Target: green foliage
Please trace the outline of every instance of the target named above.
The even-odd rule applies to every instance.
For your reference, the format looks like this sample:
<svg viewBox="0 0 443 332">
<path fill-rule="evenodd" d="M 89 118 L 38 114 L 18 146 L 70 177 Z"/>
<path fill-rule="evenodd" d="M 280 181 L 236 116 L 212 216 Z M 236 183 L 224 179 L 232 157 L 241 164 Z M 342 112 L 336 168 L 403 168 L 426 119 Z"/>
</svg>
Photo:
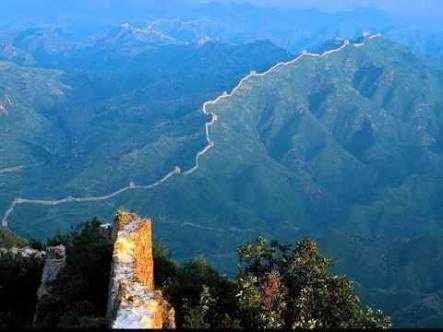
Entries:
<svg viewBox="0 0 443 332">
<path fill-rule="evenodd" d="M 184 320 L 184 324 L 183 324 L 185 328 L 210 328 L 211 326 L 208 317 L 209 312 L 217 301 L 217 300 L 212 297 L 209 287 L 203 284 L 202 290 L 199 301 L 197 306 L 191 307 L 188 302 L 185 298 L 185 300 L 183 311 L 185 314 Z"/>
<path fill-rule="evenodd" d="M 70 234 L 63 234 L 58 231 L 57 232 L 57 233 L 46 241 L 46 246 L 56 246 L 62 244 L 68 243 L 72 235 Z"/>
<path fill-rule="evenodd" d="M 67 257 L 66 265 L 52 286 L 50 293 L 44 296 L 39 305 L 37 327 L 65 328 L 70 327 L 104 327 L 112 253 L 112 242 L 102 234 L 99 221 L 95 218 L 65 237 L 57 237 L 47 242 L 53 244 L 65 244 Z"/>
<path fill-rule="evenodd" d="M 10 248 L 15 247 L 19 248 L 23 247 L 28 244 L 28 241 L 14 234 L 7 229 L 3 227 L 0 226 L 0 248 Z"/>
<path fill-rule="evenodd" d="M 54 206 L 20 205 L 11 216 L 13 226 L 22 233 L 44 236 L 89 214 L 111 217 L 115 205 L 133 207 L 157 220 L 165 216 L 156 231 L 175 251 L 181 260 L 204 253 L 213 266 L 226 272 L 235 270 L 233 248 L 253 234 L 266 234 L 286 241 L 302 234 L 321 236 L 334 245 L 329 252 L 339 259 L 337 268 L 361 284 L 368 302 L 389 312 L 398 321 L 409 325 L 439 321 L 443 307 L 440 300 L 429 310 L 420 310 L 417 317 L 409 314 L 408 307 L 427 303 L 428 296 L 437 297 L 442 283 L 435 255 L 400 256 L 398 273 L 386 266 L 384 253 L 401 250 L 408 239 L 426 236 L 420 252 L 429 253 L 429 235 L 443 235 L 441 200 L 443 192 L 442 168 L 443 88 L 441 75 L 403 48 L 387 40 L 374 39 L 361 48 L 350 47 L 323 58 L 306 57 L 295 64 L 281 67 L 271 75 L 250 78 L 234 95 L 210 109 L 220 115 L 210 134 L 217 148 L 206 155 L 197 172 L 187 178 L 179 176 L 154 190 L 131 191 L 108 201 Z M 204 102 L 231 88 L 244 73 L 284 58 L 279 51 L 262 45 L 251 52 L 251 47 L 227 47 L 208 43 L 199 49 L 170 47 L 140 53 L 134 58 L 93 49 L 81 50 L 60 62 L 75 64 L 79 71 L 67 69 L 64 78 L 72 90 L 64 90 L 56 72 L 2 64 L 0 90 L 10 91 L 16 104 L 0 120 L 0 137 L 5 149 L 4 167 L 19 165 L 25 159 L 24 177 L 13 173 L 4 173 L 0 200 L 5 210 L 14 197 L 64 197 L 66 192 L 82 197 L 85 186 L 89 193 L 102 193 L 103 182 L 112 191 L 127 185 L 129 178 L 139 184 L 155 181 L 178 164 L 184 169 L 194 163 L 195 152 L 205 146 L 203 118 L 196 111 Z M 366 242 L 342 251 L 342 242 L 330 242 L 332 232 L 366 238 Z M 50 107 L 58 89 L 65 92 L 62 106 Z M 257 62 L 265 49 L 269 51 L 269 61 Z M 365 258 L 353 263 L 359 250 L 366 252 Z M 69 172 L 58 172 L 65 167 L 53 166 L 69 164 Z"/>
<path fill-rule="evenodd" d="M 43 250 L 45 246 L 45 244 L 40 241 L 36 239 L 29 239 L 27 245 L 32 248 L 36 250 Z"/>
<path fill-rule="evenodd" d="M 265 273 L 259 277 L 252 275 L 237 278 L 238 290 L 237 298 L 239 302 L 239 307 L 241 311 L 241 318 L 244 326 L 257 329 L 274 329 L 284 327 L 284 315 L 287 304 L 286 299 L 287 289 L 281 282 L 281 278 L 277 271 Z"/>
<path fill-rule="evenodd" d="M 0 255 L 0 329 L 9 329 L 21 327 L 30 327 L 32 323 L 34 308 L 37 296 L 37 291 L 40 281 L 43 264 L 42 260 L 10 254 Z M 0 227 L 0 248 L 6 249 L 17 248 L 28 246 L 32 247 L 32 243 L 16 235 L 5 228 Z"/>
<path fill-rule="evenodd" d="M 32 258 L 27 258 L 19 256 L 5 255 L 0 257 L 0 329 L 8 329 L 30 327 L 32 323 L 37 297 L 37 290 L 39 286 L 43 263 L 41 260 L 36 260 Z"/>
<path fill-rule="evenodd" d="M 308 239 L 300 241 L 293 246 L 282 244 L 276 241 L 270 242 L 260 236 L 256 241 L 247 243 L 237 249 L 240 263 L 237 277 L 233 280 L 219 274 L 203 258 L 180 264 L 173 261 L 168 250 L 162 244 L 154 243 L 154 273 L 156 285 L 162 289 L 165 295 L 176 310 L 176 322 L 179 327 L 192 328 L 235 328 L 258 329 L 289 328 L 387 328 L 391 326 L 390 319 L 380 311 L 369 308 L 363 309 L 350 281 L 344 277 L 331 274 L 332 261 L 321 255 L 315 242 Z M 42 328 L 64 328 L 75 327 L 94 328 L 106 326 L 105 314 L 107 301 L 112 251 L 112 243 L 101 231 L 99 220 L 95 218 L 68 234 L 52 238 L 46 243 L 53 245 L 64 244 L 67 250 L 66 266 L 39 302 L 36 326 Z M 0 306 L 0 327 L 23 327 L 31 324 L 34 311 L 36 292 L 39 284 L 42 264 L 34 260 L 23 261 L 4 256 L 0 263 L 0 294 L 3 300 Z"/>
<path fill-rule="evenodd" d="M 176 319 L 177 325 L 182 327 L 205 328 L 207 327 L 218 328 L 236 325 L 236 317 L 237 311 L 235 299 L 235 284 L 225 276 L 221 275 L 217 272 L 203 259 L 197 259 L 186 263 L 180 264 L 170 259 L 169 253 L 163 245 L 154 244 L 154 270 L 155 282 L 157 286 L 162 288 L 164 293 L 176 311 Z"/>
<path fill-rule="evenodd" d="M 260 236 L 256 241 L 244 244 L 237 249 L 240 261 L 239 272 L 235 280 L 230 280 L 217 274 L 204 260 L 198 260 L 181 265 L 171 260 L 168 253 L 163 246 L 155 245 L 155 272 L 157 285 L 162 286 L 164 292 L 176 310 L 178 326 L 190 328 L 240 328 L 255 329 L 290 328 L 389 328 L 391 324 L 390 318 L 380 311 L 362 307 L 359 299 L 355 294 L 352 283 L 343 276 L 337 276 L 330 272 L 332 261 L 321 255 L 315 242 L 308 239 L 300 241 L 294 246 L 280 244 L 276 241 L 269 242 Z"/>
<path fill-rule="evenodd" d="M 281 245 L 277 242 L 269 242 L 261 237 L 254 242 L 248 243 L 240 247 L 238 251 L 241 264 L 239 275 L 237 279 L 238 296 L 243 326 L 256 329 L 269 328 L 387 328 L 391 327 L 390 318 L 380 312 L 369 309 L 363 309 L 358 298 L 355 294 L 351 282 L 342 276 L 336 276 L 329 271 L 332 265 L 331 260 L 322 256 L 315 242 L 308 239 L 300 241 L 293 247 Z"/>
</svg>

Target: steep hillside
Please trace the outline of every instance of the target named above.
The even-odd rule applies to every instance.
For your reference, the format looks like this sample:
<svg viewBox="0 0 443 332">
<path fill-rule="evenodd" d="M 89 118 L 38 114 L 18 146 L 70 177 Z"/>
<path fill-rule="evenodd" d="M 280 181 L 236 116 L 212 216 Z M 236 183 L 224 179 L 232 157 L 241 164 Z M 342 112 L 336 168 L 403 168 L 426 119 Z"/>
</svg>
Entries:
<svg viewBox="0 0 443 332">
<path fill-rule="evenodd" d="M 16 197 L 35 199 L 44 207 L 60 201 L 69 202 L 71 197 L 104 197 L 133 183 L 145 185 L 156 183 L 177 166 L 184 170 L 194 166 L 194 157 L 206 144 L 204 125 L 208 118 L 196 111 L 203 102 L 231 88 L 233 83 L 253 69 L 262 70 L 279 61 L 288 57 L 287 53 L 268 42 L 258 42 L 239 46 L 209 43 L 201 47 L 179 46 L 148 48 L 133 56 L 99 48 L 87 48 L 72 54 L 59 54 L 51 60 L 51 66 L 58 67 L 58 71 L 30 68 L 4 63 L 5 70 L 0 71 L 1 102 L 0 124 L 2 139 L 0 145 L 3 155 L 0 173 L 1 180 L 0 202 L 3 211 L 7 211 Z M 31 236 L 38 235 L 45 237 L 57 230 L 68 230 L 72 221 L 58 216 L 45 225 L 30 212 L 24 229 L 19 230 Z"/>
<path fill-rule="evenodd" d="M 156 188 L 128 191 L 102 203 L 63 204 L 52 207 L 24 204 L 13 213 L 13 226 L 23 232 L 30 226 L 22 222 L 32 216 L 35 230 L 63 226 L 57 216 L 74 221 L 85 215 L 111 216 L 113 206 L 123 206 L 154 217 L 158 222 L 157 237 L 168 243 L 174 253 L 183 258 L 203 254 L 222 270 L 233 271 L 232 248 L 245 239 L 261 234 L 287 240 L 307 234 L 316 236 L 329 253 L 337 257 L 339 270 L 348 273 L 359 282 L 366 299 L 383 307 L 395 316 L 395 324 L 435 326 L 441 317 L 437 289 L 431 285 L 438 285 L 438 262 L 426 254 L 443 236 L 443 216 L 440 197 L 443 193 L 442 154 L 443 112 L 443 81 L 441 73 L 431 70 L 403 47 L 382 38 L 374 38 L 360 43 L 344 45 L 335 52 L 328 52 L 320 56 L 307 54 L 289 63 L 277 66 L 263 75 L 252 74 L 242 81 L 233 92 L 205 105 L 205 112 L 215 114 L 215 122 L 208 128 L 213 147 L 198 158 L 199 169 L 188 175 L 177 175 Z M 393 277 L 387 269 L 385 259 L 408 267 L 408 279 Z M 430 297 L 435 298 L 433 310 L 418 313 L 414 319 L 408 316 L 409 309 Z M 416 255 L 423 255 L 423 259 L 414 259 L 406 253 L 418 243 Z M 356 246 L 342 247 L 343 239 L 350 239 Z"/>
<path fill-rule="evenodd" d="M 21 196 L 32 200 L 17 202 L 8 218 L 12 228 L 23 234 L 44 236 L 59 229 L 63 230 L 92 214 L 109 219 L 116 207 L 122 206 L 157 219 L 156 237 L 165 241 L 180 259 L 203 254 L 222 271 L 233 271 L 233 248 L 258 234 L 290 241 L 306 234 L 317 237 L 329 255 L 337 256 L 337 269 L 347 273 L 357 280 L 365 299 L 382 307 L 394 315 L 394 324 L 411 326 L 415 324 L 434 326 L 441 322 L 438 267 L 440 263 L 429 254 L 443 237 L 443 212 L 440 198 L 443 192 L 443 74 L 428 67 L 405 48 L 386 39 L 366 37 L 350 44 L 330 45 L 336 50 L 319 55 L 306 53 L 293 61 L 276 66 L 263 74 L 252 73 L 231 92 L 203 105 L 205 117 L 195 111 L 197 104 L 223 90 L 229 90 L 229 83 L 216 85 L 221 79 L 208 75 L 217 71 L 198 71 L 198 65 L 188 72 L 188 64 L 214 63 L 227 70 L 226 82 L 249 69 L 262 69 L 274 53 L 266 61 L 241 67 L 231 66 L 225 55 L 233 51 L 215 52 L 221 57 L 205 62 L 216 46 L 208 45 L 210 51 L 156 76 L 154 68 L 137 71 L 139 62 L 124 64 L 135 74 L 126 82 L 112 59 L 101 69 L 101 61 L 68 73 L 64 82 L 85 82 L 83 88 L 73 84 L 67 98 L 78 101 L 61 112 L 59 125 L 72 139 L 70 155 L 48 170 L 53 182 L 43 196 L 23 186 L 5 198 Z M 394 263 L 404 267 L 409 278 L 394 277 L 388 267 Z M 175 167 L 180 166 L 159 185 L 144 187 L 138 185 L 153 183 Z M 411 318 L 409 314 L 419 304 L 427 303 L 428 309 Z M 176 80 L 183 73 L 190 74 L 181 84 L 168 85 L 168 80 Z M 106 83 L 116 81 L 112 95 L 95 93 L 108 90 Z M 150 96 L 165 96 L 176 101 L 172 105 Z M 155 81 L 144 80 L 142 72 L 150 72 Z M 156 51 L 143 55 L 153 57 L 169 54 Z M 196 97 L 186 103 L 183 98 L 193 93 Z M 93 99 L 96 110 L 84 106 Z M 142 87 L 131 86 L 134 81 L 143 82 Z M 97 88 L 96 92 L 89 95 L 87 87 Z M 74 200 L 70 195 L 91 198 Z M 356 245 L 342 247 L 345 240 Z M 177 57 L 171 56 L 171 63 L 177 64 Z M 92 71 L 96 77 L 87 76 Z"/>
<path fill-rule="evenodd" d="M 64 136 L 62 130 L 56 125 L 54 109 L 65 99 L 65 91 L 70 88 L 60 82 L 61 73 L 57 71 L 21 67 L 10 63 L 0 62 L 0 151 L 1 155 L 0 162 L 0 206 L 6 209 L 8 202 L 19 193 L 24 183 L 30 187 L 42 182 L 38 181 L 50 181 L 47 175 L 39 172 L 39 165 L 49 163 L 55 154 L 63 154 L 64 147 L 63 142 Z M 33 177 L 22 177 L 23 173 L 29 171 L 33 172 Z"/>
<path fill-rule="evenodd" d="M 207 110 L 216 114 L 218 120 L 210 129 L 210 136 L 215 145 L 213 149 L 200 159 L 200 170 L 187 177 L 179 177 L 151 193 L 142 191 L 140 197 L 153 196 L 152 204 L 145 203 L 151 214 L 160 210 L 168 221 L 192 222 L 199 225 L 203 242 L 207 235 L 214 237 L 218 234 L 211 229 L 223 232 L 231 231 L 241 237 L 261 231 L 277 235 L 290 236 L 300 233 L 300 229 L 318 234 L 327 227 L 370 237 L 385 236 L 403 236 L 441 233 L 442 212 L 439 202 L 442 174 L 441 134 L 442 126 L 442 74 L 431 71 L 403 48 L 384 39 L 372 39 L 363 47 L 349 46 L 323 57 L 305 56 L 299 60 L 279 67 L 265 75 L 254 75 L 247 78 L 233 94 L 207 105 Z M 186 243 L 187 231 L 182 231 L 183 248 L 193 244 Z M 121 199 L 126 205 L 136 199 Z M 229 236 L 227 241 L 234 240 L 235 236 Z M 213 248 L 214 254 L 218 257 L 217 249 Z"/>
<path fill-rule="evenodd" d="M 321 57 L 305 56 L 290 64 L 278 67 L 265 75 L 253 75 L 243 81 L 233 94 L 208 105 L 207 109 L 217 115 L 218 120 L 209 132 L 215 147 L 201 159 L 199 170 L 190 177 L 171 182 L 152 194 L 151 203 L 145 211 L 163 216 L 166 224 L 158 233 L 166 239 L 168 233 L 177 236 L 177 240 L 170 242 L 177 253 L 206 255 L 223 269 L 230 265 L 226 250 L 240 239 L 247 238 L 256 233 L 264 233 L 280 238 L 296 237 L 306 233 L 316 235 L 338 259 L 338 269 L 351 274 L 366 289 L 367 298 L 394 313 L 397 324 L 436 326 L 441 322 L 441 301 L 436 299 L 427 311 L 422 311 L 410 319 L 407 308 L 437 297 L 440 261 L 432 259 L 432 247 L 443 239 L 443 214 L 441 202 L 443 191 L 442 152 L 443 112 L 443 82 L 441 73 L 431 70 L 401 46 L 383 39 L 371 39 L 362 47 L 350 45 L 337 52 Z M 408 267 L 405 279 L 382 270 L 395 261 Z M 360 239 L 350 250 L 340 250 L 341 242 L 330 236 L 338 232 L 343 238 Z M 364 261 L 358 270 L 354 264 L 357 257 Z M 414 257 L 407 254 L 418 243 Z M 391 297 L 399 299 L 388 306 Z"/>
</svg>

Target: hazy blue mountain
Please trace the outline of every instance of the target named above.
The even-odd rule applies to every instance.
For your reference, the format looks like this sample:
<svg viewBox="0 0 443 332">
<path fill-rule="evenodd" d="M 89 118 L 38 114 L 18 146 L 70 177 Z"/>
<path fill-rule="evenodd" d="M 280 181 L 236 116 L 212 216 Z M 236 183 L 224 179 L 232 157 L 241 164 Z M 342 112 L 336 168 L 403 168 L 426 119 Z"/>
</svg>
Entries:
<svg viewBox="0 0 443 332">
<path fill-rule="evenodd" d="M 5 17 L 4 29 L 28 30 L 30 26 L 43 27 L 64 33 L 67 38 L 88 42 L 92 39 L 110 37 L 108 32 L 124 23 L 133 28 L 120 31 L 120 35 L 114 36 L 114 42 L 120 41 L 116 38 L 127 38 L 136 34 L 138 42 L 165 43 L 185 43 L 198 44 L 208 40 L 235 43 L 241 43 L 268 39 L 278 46 L 293 52 L 314 48 L 333 38 L 348 38 L 366 32 L 383 32 L 390 38 L 408 45 L 417 53 L 434 58 L 441 64 L 442 50 L 442 29 L 438 25 L 406 18 L 399 18 L 381 10 L 372 8 L 356 8 L 348 11 L 324 12 L 317 9 L 296 9 L 261 7 L 246 3 L 224 3 L 212 2 L 206 3 L 174 1 L 165 2 L 132 0 L 128 3 L 119 1 L 104 0 L 91 2 L 83 1 L 68 1 L 54 3 L 54 0 L 39 0 L 32 3 L 23 0 L 11 2 L 8 0 L 0 5 L 0 11 Z M 53 42 L 53 47 L 60 47 L 60 41 L 54 36 L 48 39 Z M 23 22 L 29 22 L 24 27 Z"/>
<path fill-rule="evenodd" d="M 22 236 L 43 238 L 96 216 L 109 221 L 119 206 L 154 218 L 156 239 L 166 242 L 179 260 L 202 255 L 227 274 L 235 269 L 233 247 L 259 234 L 290 241 L 307 234 L 317 238 L 328 255 L 337 257 L 337 269 L 357 281 L 364 300 L 391 313 L 397 326 L 439 326 L 443 320 L 443 308 L 440 252 L 443 236 L 443 117 L 442 30 L 424 25 L 414 26 L 379 10 L 367 8 L 331 13 L 314 10 L 287 10 L 257 7 L 249 4 L 197 4 L 131 0 L 127 5 L 116 1 L 63 1 L 52 7 L 49 0 L 0 2 L 0 164 L 0 212 L 6 212 L 16 197 L 43 200 L 40 204 L 17 204 L 8 219 L 11 228 Z M 267 75 L 250 75 L 234 93 L 206 107 L 218 117 L 208 131 L 214 146 L 208 150 L 205 124 L 215 118 L 201 112 L 204 103 L 232 90 L 250 71 L 263 72 L 278 62 L 291 60 L 303 48 L 320 53 L 341 46 L 347 37 L 362 47 L 350 46 L 324 57 L 304 56 L 300 61 L 279 67 Z M 177 166 L 184 172 L 194 167 L 200 151 L 198 169 L 190 175 L 177 174 L 155 188 L 133 188 L 158 182 Z M 366 31 L 381 31 L 385 37 L 376 39 L 355 38 Z M 109 199 L 96 199 L 122 189 L 126 191 Z M 93 198 L 83 202 L 72 202 L 71 196 Z M 53 203 L 65 197 L 67 204 Z"/>
<path fill-rule="evenodd" d="M 350 46 L 326 57 L 305 57 L 300 61 L 280 68 L 265 76 L 251 76 L 231 95 L 208 109 L 218 115 L 218 120 L 210 130 L 210 135 L 215 144 L 214 148 L 201 158 L 199 170 L 189 176 L 179 175 L 153 189 L 135 190 L 101 203 L 67 204 L 50 207 L 23 205 L 14 213 L 12 227 L 21 233 L 42 234 L 81 220 L 85 215 L 98 215 L 106 220 L 120 206 L 154 217 L 156 236 L 167 243 L 179 259 L 203 254 L 221 270 L 230 271 L 233 267 L 232 247 L 258 234 L 289 240 L 308 234 L 319 239 L 328 252 L 338 260 L 338 269 L 358 281 L 362 292 L 369 303 L 375 303 L 394 315 L 397 325 L 434 326 L 441 322 L 439 258 L 430 254 L 440 245 L 443 235 L 443 216 L 440 201 L 443 189 L 442 100 L 443 81 L 441 72 L 433 70 L 402 46 L 385 39 L 375 39 L 360 47 Z M 72 179 L 73 187 L 93 186 L 83 174 Z M 101 179 L 107 186 L 118 177 L 105 174 L 92 174 L 89 179 Z M 102 155 L 109 170 L 114 171 L 126 163 L 106 160 L 105 150 Z M 146 154 L 147 166 L 162 159 L 158 156 Z M 410 317 L 409 312 L 425 305 L 429 309 Z M 169 151 L 164 144 L 159 150 L 164 156 Z M 99 168 L 102 161 L 98 158 L 91 161 Z M 135 178 L 138 184 L 147 178 Z M 129 175 L 127 168 L 121 174 Z"/>
</svg>

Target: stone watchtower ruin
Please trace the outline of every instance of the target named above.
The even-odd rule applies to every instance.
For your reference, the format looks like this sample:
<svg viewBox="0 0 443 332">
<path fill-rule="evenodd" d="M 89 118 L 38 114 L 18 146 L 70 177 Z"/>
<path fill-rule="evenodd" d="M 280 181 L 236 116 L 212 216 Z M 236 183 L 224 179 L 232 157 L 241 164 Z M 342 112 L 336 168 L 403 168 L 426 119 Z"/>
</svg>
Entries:
<svg viewBox="0 0 443 332">
<path fill-rule="evenodd" d="M 175 328 L 174 310 L 163 297 L 161 291 L 156 291 L 154 285 L 154 269 L 152 239 L 152 222 L 148 219 L 143 219 L 134 214 L 123 212 L 118 212 L 112 235 L 114 242 L 108 301 L 107 316 L 111 328 Z"/>
</svg>

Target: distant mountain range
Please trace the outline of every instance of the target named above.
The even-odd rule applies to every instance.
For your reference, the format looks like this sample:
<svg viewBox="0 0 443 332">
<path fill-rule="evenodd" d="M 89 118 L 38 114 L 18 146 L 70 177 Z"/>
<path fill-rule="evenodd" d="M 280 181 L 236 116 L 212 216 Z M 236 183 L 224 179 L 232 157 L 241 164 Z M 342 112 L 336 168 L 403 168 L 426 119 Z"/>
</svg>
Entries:
<svg viewBox="0 0 443 332">
<path fill-rule="evenodd" d="M 321 46 L 327 40 L 338 38 L 347 38 L 367 32 L 382 32 L 389 38 L 407 45 L 418 54 L 430 57 L 441 64 L 442 54 L 443 31 L 438 25 L 401 19 L 374 8 L 361 8 L 333 13 L 326 13 L 313 9 L 305 10 L 259 7 L 246 3 L 240 4 L 232 3 L 222 4 L 214 2 L 200 4 L 184 2 L 134 1 L 122 5 L 117 2 L 101 1 L 87 2 L 83 1 L 56 3 L 52 0 L 40 0 L 30 4 L 25 1 L 1 2 L 0 15 L 4 15 L 4 26 L 0 25 L 0 44 L 9 45 L 6 51 L 0 52 L 0 56 L 7 57 L 10 46 L 7 39 L 17 31 L 25 36 L 31 34 L 33 45 L 45 37 L 41 44 L 45 51 L 62 50 L 73 43 L 80 47 L 98 40 L 104 40 L 124 42 L 126 46 L 143 43 L 157 44 L 201 44 L 209 40 L 227 43 L 243 43 L 266 39 L 280 47 L 296 53 L 304 49 L 311 49 Z M 44 28 L 37 38 L 35 27 Z M 9 31 L 3 37 L 1 30 Z M 23 27 L 24 16 L 28 24 Z M 101 13 L 98 18 L 94 13 Z M 59 13 L 70 13 L 63 16 Z M 115 26 L 121 26 L 117 31 Z M 22 50 L 23 46 L 16 49 Z"/>
<path fill-rule="evenodd" d="M 251 6 L 210 4 L 181 10 L 178 2 L 176 10 L 168 15 L 161 12 L 115 14 L 93 23 L 80 11 L 47 23 L 36 12 L 29 25 L 9 17 L 10 26 L 0 27 L 0 209 L 10 227 L 23 236 L 44 238 L 94 216 L 108 221 L 119 206 L 153 218 L 156 238 L 167 243 L 176 257 L 182 259 L 202 255 L 227 274 L 235 269 L 233 247 L 259 234 L 291 241 L 305 234 L 317 238 L 328 255 L 337 258 L 337 269 L 356 280 L 365 300 L 393 315 L 396 326 L 437 326 L 443 322 L 440 266 L 443 235 L 443 113 L 442 32 L 410 27 L 381 12 L 367 9 L 331 14 L 314 11 L 286 11 Z M 382 38 L 355 37 L 366 31 L 383 31 Z"/>
</svg>

